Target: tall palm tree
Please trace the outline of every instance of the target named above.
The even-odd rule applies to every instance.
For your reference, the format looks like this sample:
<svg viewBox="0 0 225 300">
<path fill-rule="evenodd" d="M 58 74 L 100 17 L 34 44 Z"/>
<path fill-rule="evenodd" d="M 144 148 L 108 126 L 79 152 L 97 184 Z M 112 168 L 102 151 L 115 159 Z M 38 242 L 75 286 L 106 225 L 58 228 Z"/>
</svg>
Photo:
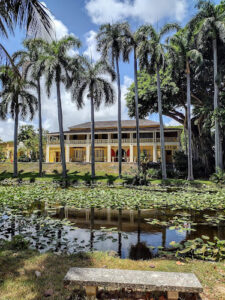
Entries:
<svg viewBox="0 0 225 300">
<path fill-rule="evenodd" d="M 0 67 L 0 79 L 2 86 L 2 90 L 0 94 L 1 101 L 0 106 L 0 113 L 2 118 L 5 119 L 7 114 L 10 114 L 13 119 L 15 123 L 14 128 L 14 177 L 18 176 L 17 148 L 18 140 L 18 131 L 19 115 L 24 119 L 29 113 L 31 121 L 37 108 L 37 100 L 35 96 L 28 91 L 34 87 L 32 83 L 27 81 L 22 77 L 19 78 L 15 73 L 13 67 Z"/>
<path fill-rule="evenodd" d="M 65 149 L 64 142 L 63 119 L 62 109 L 61 92 L 61 84 L 64 83 L 65 85 L 68 74 L 68 70 L 71 58 L 67 55 L 69 50 L 75 47 L 80 47 L 81 44 L 79 40 L 72 36 L 68 36 L 56 41 L 52 41 L 51 43 L 43 42 L 42 41 L 43 53 L 39 58 L 39 63 L 44 69 L 45 80 L 48 97 L 51 95 L 51 89 L 54 83 L 55 84 L 57 97 L 58 118 L 60 137 L 61 163 L 62 161 L 62 175 L 65 180 L 67 176 L 66 171 Z"/>
<path fill-rule="evenodd" d="M 9 33 L 13 33 L 16 26 L 18 26 L 25 29 L 28 35 L 36 36 L 39 35 L 51 35 L 52 26 L 48 11 L 46 7 L 38 0 L 5 0 L 0 2 L 0 31 L 1 35 L 7 38 Z M 5 48 L 1 42 L 0 44 L 0 58 L 4 57 L 13 64 L 13 61 Z"/>
<path fill-rule="evenodd" d="M 188 134 L 188 180 L 190 181 L 194 180 L 193 170 L 192 151 L 192 141 L 191 118 L 191 63 L 200 64 L 203 60 L 201 53 L 197 49 L 193 49 L 192 44 L 190 39 L 191 35 L 186 33 L 182 31 L 180 33 L 173 36 L 170 40 L 170 44 L 168 48 L 169 52 L 169 58 L 172 65 L 175 70 L 178 68 L 186 73 L 187 83 L 187 112 Z"/>
<path fill-rule="evenodd" d="M 154 72 L 157 76 L 157 82 L 158 104 L 158 110 L 160 122 L 160 132 L 161 154 L 162 178 L 165 179 L 167 178 L 166 165 L 165 149 L 164 134 L 164 129 L 162 113 L 161 85 L 160 78 L 160 69 L 164 68 L 165 62 L 165 58 L 164 45 L 162 42 L 163 37 L 171 31 L 181 29 L 177 24 L 166 24 L 158 33 L 152 25 L 141 26 L 137 32 L 138 36 L 138 42 L 137 53 L 139 60 L 140 67 L 146 69 L 150 73 Z"/>
<path fill-rule="evenodd" d="M 124 32 L 125 27 L 127 27 L 126 23 L 117 23 L 115 24 L 105 24 L 101 26 L 99 32 L 97 36 L 97 49 L 101 52 L 103 60 L 104 59 L 108 58 L 112 66 L 116 68 L 117 77 L 118 95 L 118 152 L 119 174 L 120 179 L 122 175 L 122 145 L 121 122 L 121 92 L 120 73 L 119 64 L 120 56 L 122 55 L 124 46 L 125 39 Z"/>
<path fill-rule="evenodd" d="M 140 172 L 140 143 L 139 122 L 139 117 L 138 96 L 138 87 L 137 66 L 137 48 L 138 44 L 137 37 L 137 33 L 131 31 L 129 23 L 124 23 L 123 28 L 124 26 L 124 34 L 126 39 L 125 41 L 125 45 L 123 51 L 123 60 L 129 62 L 129 57 L 132 52 L 133 52 L 134 66 L 134 73 L 135 93 L 135 106 L 136 126 L 136 130 L 137 150 L 137 159 L 138 169 Z"/>
<path fill-rule="evenodd" d="M 213 52 L 214 70 L 214 110 L 216 114 L 219 107 L 219 90 L 217 81 L 218 77 L 218 56 L 217 45 L 219 40 L 225 43 L 225 13 L 220 10 L 218 6 L 214 5 L 212 1 L 208 0 L 199 0 L 197 6 L 199 11 L 195 17 L 190 21 L 189 26 L 192 32 L 197 29 L 197 42 L 200 49 L 204 44 L 206 38 L 210 39 L 212 43 Z M 221 129 L 219 123 L 218 117 L 216 115 L 215 120 L 215 165 L 216 171 L 223 168 L 222 148 L 221 133 Z"/>
<path fill-rule="evenodd" d="M 42 53 L 42 40 L 38 39 L 28 39 L 30 40 L 25 40 L 23 44 L 24 44 L 25 50 L 16 52 L 13 56 L 15 60 L 19 59 L 18 66 L 22 68 L 23 74 L 26 79 L 30 79 L 36 83 L 36 87 L 38 102 L 39 124 L 39 176 L 42 176 L 43 149 L 43 140 L 42 119 L 41 96 L 41 86 L 40 81 L 43 74 L 44 68 L 43 64 L 40 64 L 39 59 Z"/>
<path fill-rule="evenodd" d="M 83 71 L 81 73 L 78 81 L 76 77 L 72 84 L 72 95 L 77 104 L 78 108 L 81 108 L 84 104 L 83 98 L 88 91 L 88 99 L 90 100 L 91 108 L 91 169 L 92 179 L 96 178 L 95 177 L 95 123 L 94 110 L 99 108 L 103 101 L 105 105 L 110 105 L 114 104 L 115 100 L 115 95 L 114 90 L 112 84 L 109 80 L 104 77 L 108 74 L 113 82 L 117 76 L 109 64 L 105 61 L 101 60 L 94 63 L 87 58 L 83 57 L 82 60 Z"/>
</svg>

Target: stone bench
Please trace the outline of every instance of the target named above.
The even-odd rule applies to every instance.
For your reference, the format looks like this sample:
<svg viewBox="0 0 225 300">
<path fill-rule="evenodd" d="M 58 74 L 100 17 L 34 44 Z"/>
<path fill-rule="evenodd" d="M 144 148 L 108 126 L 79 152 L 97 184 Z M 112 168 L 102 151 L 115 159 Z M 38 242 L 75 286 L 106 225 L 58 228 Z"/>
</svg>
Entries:
<svg viewBox="0 0 225 300">
<path fill-rule="evenodd" d="M 137 289 L 147 291 L 156 291 L 167 292 L 168 300 L 177 300 L 179 296 L 179 292 L 186 293 L 200 293 L 204 291 L 199 281 L 195 275 L 191 273 L 160 272 L 128 270 L 111 269 L 93 268 L 70 268 L 64 279 L 66 283 L 74 283 L 77 285 L 84 286 L 88 297 L 96 296 L 98 287 L 105 287 L 118 289 L 119 288 Z"/>
</svg>

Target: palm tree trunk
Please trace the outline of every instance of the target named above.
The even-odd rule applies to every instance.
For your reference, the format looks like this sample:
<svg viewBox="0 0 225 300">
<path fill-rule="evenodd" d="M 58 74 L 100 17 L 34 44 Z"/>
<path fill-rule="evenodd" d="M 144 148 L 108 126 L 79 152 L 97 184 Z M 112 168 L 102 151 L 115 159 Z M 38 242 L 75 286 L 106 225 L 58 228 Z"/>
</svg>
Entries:
<svg viewBox="0 0 225 300">
<path fill-rule="evenodd" d="M 91 171 L 92 179 L 96 178 L 95 177 L 95 128 L 94 111 L 94 100 L 92 94 L 91 96 L 91 154 L 92 152 L 91 159 Z"/>
<path fill-rule="evenodd" d="M 16 177 L 18 176 L 18 157 L 17 152 L 18 136 L 18 119 L 19 115 L 18 102 L 15 107 L 15 116 L 14 133 L 14 172 L 13 176 Z"/>
<path fill-rule="evenodd" d="M 67 175 L 66 167 L 65 152 L 64 138 L 63 125 L 63 121 L 62 108 L 61 99 L 60 82 L 58 81 L 56 81 L 57 97 L 58 116 L 59 129 L 60 135 L 60 143 L 61 157 L 62 169 L 62 173 L 63 179 L 66 179 Z"/>
<path fill-rule="evenodd" d="M 194 180 L 193 172 L 193 168 L 192 151 L 192 139 L 191 120 L 191 98 L 190 75 L 189 64 L 187 63 L 187 102 L 187 110 L 188 128 L 188 180 L 190 181 Z"/>
<path fill-rule="evenodd" d="M 220 128 L 218 119 L 216 116 L 215 121 L 215 163 L 216 173 L 220 167 L 221 170 L 223 168 L 222 159 L 222 154 L 220 132 Z M 218 99 L 219 90 L 218 87 L 216 80 L 217 75 L 218 71 L 218 67 L 217 50 L 217 39 L 214 39 L 213 42 L 213 49 L 214 69 L 214 111 L 216 111 L 217 110 L 219 106 Z"/>
<path fill-rule="evenodd" d="M 38 101 L 39 119 L 39 174 L 40 178 L 42 175 L 42 171 L 43 153 L 42 134 L 42 116 L 41 99 L 41 92 L 40 83 L 40 79 L 38 79 L 37 83 Z"/>
<path fill-rule="evenodd" d="M 136 122 L 136 130 L 137 148 L 137 159 L 138 169 L 140 173 L 140 142 L 139 125 L 139 116 L 138 99 L 138 88 L 137 71 L 137 62 L 136 51 L 136 47 L 134 47 L 134 72 L 135 90 L 135 104 Z"/>
<path fill-rule="evenodd" d="M 121 125 L 121 93 L 120 78 L 119 63 L 119 59 L 117 56 L 116 61 L 117 76 L 118 94 L 118 153 L 119 171 L 119 178 L 121 178 L 122 174 L 122 142 Z"/>
<path fill-rule="evenodd" d="M 162 113 L 162 109 L 161 92 L 161 87 L 159 70 L 159 66 L 157 66 L 157 85 L 158 103 L 158 110 L 160 122 L 160 134 L 161 152 L 161 160 L 162 174 L 162 178 L 164 181 L 167 177 L 166 166 L 165 149 L 164 134 L 164 129 Z"/>
</svg>

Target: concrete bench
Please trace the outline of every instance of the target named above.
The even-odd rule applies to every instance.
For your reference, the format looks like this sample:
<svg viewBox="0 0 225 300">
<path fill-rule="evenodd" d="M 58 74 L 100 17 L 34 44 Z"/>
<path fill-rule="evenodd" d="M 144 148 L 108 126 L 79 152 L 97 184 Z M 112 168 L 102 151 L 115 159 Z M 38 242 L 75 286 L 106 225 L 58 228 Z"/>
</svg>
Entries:
<svg viewBox="0 0 225 300">
<path fill-rule="evenodd" d="M 179 292 L 186 293 L 200 293 L 204 291 L 199 281 L 195 275 L 191 273 L 158 272 L 129 270 L 110 269 L 92 268 L 70 268 L 64 279 L 66 283 L 74 283 L 77 285 L 84 286 L 88 297 L 96 296 L 98 287 L 105 287 L 118 289 L 119 288 L 137 289 L 147 291 L 158 291 L 167 292 L 168 300 L 177 300 L 179 296 Z"/>
</svg>

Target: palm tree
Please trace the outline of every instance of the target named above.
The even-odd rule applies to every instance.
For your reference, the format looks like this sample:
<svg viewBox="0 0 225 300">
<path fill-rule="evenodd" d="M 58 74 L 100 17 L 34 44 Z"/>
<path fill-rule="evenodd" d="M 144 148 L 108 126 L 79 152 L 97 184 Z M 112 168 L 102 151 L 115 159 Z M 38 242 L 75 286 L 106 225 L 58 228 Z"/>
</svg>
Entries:
<svg viewBox="0 0 225 300">
<path fill-rule="evenodd" d="M 0 96 L 2 100 L 0 104 L 0 113 L 2 118 L 5 119 L 7 114 L 10 114 L 13 119 L 15 123 L 14 128 L 14 177 L 18 176 L 17 150 L 18 138 L 18 129 L 19 115 L 24 119 L 29 113 L 31 121 L 37 108 L 37 101 L 36 97 L 29 92 L 30 89 L 34 87 L 32 83 L 27 81 L 21 77 L 19 78 L 15 73 L 13 67 L 0 67 L 0 78 L 2 86 L 2 90 Z"/>
<path fill-rule="evenodd" d="M 61 153 L 62 171 L 63 179 L 66 179 L 66 168 L 65 149 L 64 142 L 63 119 L 62 111 L 61 90 L 61 83 L 65 84 L 68 76 L 68 72 L 69 64 L 71 59 L 68 55 L 69 50 L 75 47 L 80 47 L 81 44 L 79 40 L 72 36 L 68 36 L 56 41 L 52 41 L 51 43 L 43 42 L 42 41 L 43 53 L 39 58 L 39 65 L 44 68 L 44 72 L 48 97 L 51 95 L 51 89 L 54 83 L 56 88 L 57 98 L 58 117 L 60 137 L 60 147 Z"/>
<path fill-rule="evenodd" d="M 13 33 L 16 26 L 18 26 L 25 29 L 28 35 L 36 36 L 45 34 L 50 35 L 52 28 L 51 22 L 47 8 L 38 0 L 5 0 L 0 2 L 0 31 L 1 35 L 7 38 L 9 33 Z M 13 64 L 13 61 L 4 46 L 0 42 L 0 56 L 5 58 Z"/>
<path fill-rule="evenodd" d="M 152 25 L 141 26 L 137 32 L 138 37 L 138 41 L 137 54 L 139 59 L 139 63 L 141 68 L 145 68 L 150 73 L 154 72 L 157 76 L 157 82 L 158 104 L 158 110 L 160 122 L 160 132 L 161 154 L 162 176 L 163 180 L 167 178 L 166 165 L 165 149 L 164 136 L 164 129 L 162 113 L 161 87 L 160 76 L 160 68 L 163 68 L 165 64 L 165 59 L 164 46 L 162 43 L 162 38 L 172 30 L 178 30 L 180 27 L 176 24 L 167 24 L 161 29 L 159 33 L 156 31 Z"/>
<path fill-rule="evenodd" d="M 219 107 L 219 100 L 218 98 L 219 94 L 219 90 L 217 81 L 218 77 L 218 56 L 217 45 L 219 40 L 225 43 L 225 13 L 220 10 L 218 6 L 214 5 L 212 1 L 206 0 L 199 0 L 197 6 L 199 11 L 189 24 L 190 30 L 192 32 L 197 29 L 197 42 L 200 49 L 204 44 L 206 38 L 210 39 L 212 43 L 213 52 L 214 70 L 214 110 L 216 114 Z M 219 123 L 218 117 L 215 115 L 215 165 L 216 171 L 223 168 L 222 148 L 221 133 L 221 129 Z"/>
<path fill-rule="evenodd" d="M 118 94 L 118 151 L 119 173 L 120 179 L 122 175 L 122 147 L 121 124 L 121 90 L 120 77 L 119 60 L 125 46 L 124 42 L 125 42 L 124 30 L 127 26 L 126 23 L 117 23 L 115 24 L 105 24 L 100 27 L 100 30 L 97 36 L 97 49 L 101 52 L 103 60 L 107 58 L 112 63 L 113 68 L 116 67 L 117 78 Z"/>
<path fill-rule="evenodd" d="M 192 141 L 191 118 L 191 63 L 199 64 L 202 63 L 203 58 L 200 52 L 192 47 L 192 44 L 190 39 L 191 35 L 189 33 L 185 35 L 185 32 L 181 31 L 180 33 L 173 36 L 170 40 L 170 44 L 168 48 L 169 52 L 169 58 L 172 65 L 175 70 L 178 68 L 186 73 L 187 83 L 187 112 L 188 134 L 188 180 L 190 181 L 194 180 L 193 170 L 192 151 Z"/>
<path fill-rule="evenodd" d="M 104 75 L 110 75 L 113 82 L 116 77 L 116 75 L 110 65 L 105 61 L 101 60 L 94 63 L 87 58 L 83 57 L 82 60 L 83 70 L 78 81 L 76 76 L 72 83 L 72 95 L 77 104 L 78 108 L 82 107 L 84 103 L 83 99 L 88 91 L 88 99 L 90 100 L 91 108 L 91 168 L 92 180 L 95 176 L 95 125 L 94 110 L 99 108 L 103 101 L 105 105 L 110 105 L 114 104 L 115 100 L 115 95 L 113 87 L 110 81 L 105 78 Z"/>
<path fill-rule="evenodd" d="M 124 23 L 123 28 L 124 26 L 124 33 L 126 38 L 125 45 L 123 51 L 123 60 L 129 62 L 129 57 L 132 52 L 133 52 L 134 57 L 134 73 L 135 93 L 135 106 L 136 126 L 136 130 L 137 150 L 137 159 L 138 169 L 140 173 L 140 144 L 139 123 L 139 117 L 138 96 L 138 88 L 137 67 L 137 44 L 138 46 L 137 39 L 137 34 L 132 32 L 130 28 L 129 23 Z"/>
<path fill-rule="evenodd" d="M 41 96 L 41 86 L 40 82 L 44 69 L 43 64 L 40 64 L 39 59 L 42 53 L 42 40 L 38 39 L 31 39 L 23 41 L 24 46 L 26 50 L 16 52 L 13 57 L 15 59 L 19 59 L 18 66 L 22 67 L 23 71 L 23 74 L 26 79 L 29 78 L 36 82 L 36 86 L 38 101 L 39 123 L 39 176 L 42 176 L 43 149 L 43 140 L 42 119 Z"/>
</svg>

